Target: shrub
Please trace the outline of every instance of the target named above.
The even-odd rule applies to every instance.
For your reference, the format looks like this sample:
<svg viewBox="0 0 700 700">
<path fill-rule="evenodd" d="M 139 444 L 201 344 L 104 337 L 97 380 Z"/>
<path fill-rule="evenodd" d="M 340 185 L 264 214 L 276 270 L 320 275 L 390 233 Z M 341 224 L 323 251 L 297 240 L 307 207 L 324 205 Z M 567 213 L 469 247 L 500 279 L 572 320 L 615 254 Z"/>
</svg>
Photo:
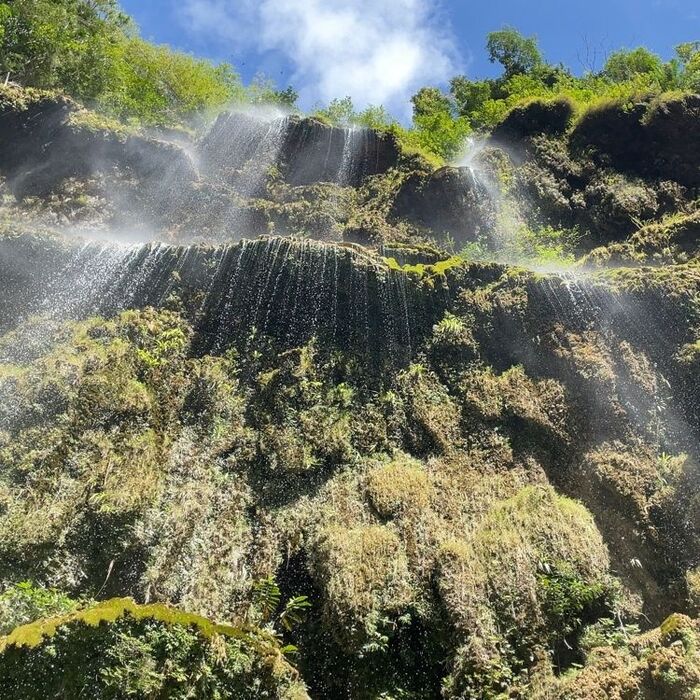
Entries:
<svg viewBox="0 0 700 700">
<path fill-rule="evenodd" d="M 367 486 L 368 494 L 372 504 L 381 516 L 385 518 L 400 516 L 405 513 L 419 513 L 430 505 L 431 486 L 427 473 L 416 463 L 409 460 L 397 459 L 387 464 L 373 468 L 368 475 Z"/>
<path fill-rule="evenodd" d="M 61 592 L 53 589 L 47 589 L 35 586 L 30 582 L 22 582 L 7 589 L 0 597 L 0 635 L 5 635 L 9 633 L 15 628 L 43 617 L 52 616 L 71 612 L 77 607 L 77 603 Z"/>
<path fill-rule="evenodd" d="M 190 697 L 231 698 L 269 697 L 300 700 L 307 696 L 294 671 L 285 659 L 275 638 L 256 629 L 223 625 L 161 605 L 140 606 L 128 599 L 113 599 L 79 612 L 53 618 L 47 618 L 16 629 L 8 636 L 0 639 L 0 689 L 5 697 L 32 700 L 51 696 L 59 686 L 64 697 L 116 698 L 125 696 L 143 698 L 154 696 L 185 699 Z M 31 687 L 26 681 L 30 675 L 32 679 Z"/>
</svg>

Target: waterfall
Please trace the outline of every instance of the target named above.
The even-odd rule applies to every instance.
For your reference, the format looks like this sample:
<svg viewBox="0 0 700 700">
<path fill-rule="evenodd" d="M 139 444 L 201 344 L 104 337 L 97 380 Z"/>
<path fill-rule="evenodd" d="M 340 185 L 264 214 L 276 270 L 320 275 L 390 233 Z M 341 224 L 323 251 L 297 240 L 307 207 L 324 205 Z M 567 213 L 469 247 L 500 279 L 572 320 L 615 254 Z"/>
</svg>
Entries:
<svg viewBox="0 0 700 700">
<path fill-rule="evenodd" d="M 365 142 L 365 130 L 353 127 L 344 130 L 344 142 L 342 156 L 336 180 L 338 184 L 345 186 L 350 186 L 355 182 L 358 169 L 362 164 L 362 159 L 364 155 L 362 147 Z"/>
<path fill-rule="evenodd" d="M 129 308 L 163 307 L 174 293 L 179 297 L 195 329 L 195 352 L 220 354 L 249 335 L 253 329 L 288 347 L 295 347 L 317 336 L 345 348 L 401 364 L 410 360 L 414 338 L 427 334 L 442 314 L 441 304 L 403 272 L 387 268 L 379 259 L 354 247 L 325 244 L 315 241 L 276 237 L 251 240 L 220 246 L 180 246 L 155 243 L 140 245 L 123 245 L 100 242 L 62 244 L 45 268 L 43 278 L 28 273 L 24 279 L 14 283 L 13 296 L 27 301 L 18 316 L 40 314 L 57 319 L 85 317 L 96 314 L 108 316 Z"/>
</svg>

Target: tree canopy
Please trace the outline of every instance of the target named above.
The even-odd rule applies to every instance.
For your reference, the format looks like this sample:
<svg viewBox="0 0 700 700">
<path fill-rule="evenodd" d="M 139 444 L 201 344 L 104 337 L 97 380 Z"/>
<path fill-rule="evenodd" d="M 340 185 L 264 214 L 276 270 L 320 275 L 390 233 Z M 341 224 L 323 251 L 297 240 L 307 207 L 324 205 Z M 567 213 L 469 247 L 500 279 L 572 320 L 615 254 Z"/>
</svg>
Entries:
<svg viewBox="0 0 700 700">
<path fill-rule="evenodd" d="M 526 37 L 512 27 L 504 27 L 503 29 L 487 34 L 487 52 L 492 63 L 500 63 L 504 69 L 506 78 L 522 73 L 527 73 L 544 62 L 535 37 Z"/>
</svg>

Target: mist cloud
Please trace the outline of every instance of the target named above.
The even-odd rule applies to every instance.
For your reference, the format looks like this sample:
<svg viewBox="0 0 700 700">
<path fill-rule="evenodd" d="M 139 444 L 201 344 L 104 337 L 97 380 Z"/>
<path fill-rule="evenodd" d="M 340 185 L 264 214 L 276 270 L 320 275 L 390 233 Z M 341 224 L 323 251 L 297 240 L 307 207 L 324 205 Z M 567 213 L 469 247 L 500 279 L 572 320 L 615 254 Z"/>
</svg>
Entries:
<svg viewBox="0 0 700 700">
<path fill-rule="evenodd" d="M 446 82 L 459 68 L 457 54 L 447 23 L 440 17 L 435 0 L 277 0 L 246 1 L 226 0 L 184 0 L 179 12 L 184 24 L 192 33 L 234 49 L 244 42 L 260 51 L 279 51 L 289 59 L 293 69 L 292 82 L 301 95 L 303 104 L 308 105 L 350 95 L 358 107 L 379 103 L 402 112 L 406 112 L 411 94 L 422 85 Z"/>
</svg>

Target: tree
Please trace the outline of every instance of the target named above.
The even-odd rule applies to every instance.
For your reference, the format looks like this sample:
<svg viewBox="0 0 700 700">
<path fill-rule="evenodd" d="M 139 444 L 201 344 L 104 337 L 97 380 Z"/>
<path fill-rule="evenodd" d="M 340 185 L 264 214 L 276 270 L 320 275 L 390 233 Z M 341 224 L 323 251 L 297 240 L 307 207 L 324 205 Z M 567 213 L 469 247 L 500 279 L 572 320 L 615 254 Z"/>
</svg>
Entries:
<svg viewBox="0 0 700 700">
<path fill-rule="evenodd" d="M 622 49 L 611 54 L 608 59 L 602 71 L 604 76 L 613 82 L 618 83 L 626 82 L 640 75 L 648 75 L 661 78 L 663 71 L 663 63 L 660 57 L 642 47 L 631 50 Z"/>
<path fill-rule="evenodd" d="M 413 110 L 414 118 L 418 118 L 440 114 L 452 115 L 453 105 L 449 98 L 437 88 L 433 87 L 426 87 L 419 90 L 411 99 L 413 106 Z"/>
<path fill-rule="evenodd" d="M 282 90 L 275 90 L 273 94 L 273 102 L 280 105 L 295 110 L 297 101 L 299 98 L 299 93 L 291 86 L 289 86 Z"/>
<path fill-rule="evenodd" d="M 0 3 L 0 74 L 28 86 L 59 90 L 122 119 L 134 119 L 145 124 L 172 125 L 187 121 L 198 114 L 247 97 L 237 75 L 228 64 L 217 65 L 140 39 L 128 17 L 122 13 L 116 0 L 15 0 Z"/>
<path fill-rule="evenodd" d="M 544 62 L 535 37 L 526 37 L 512 27 L 505 27 L 501 30 L 489 33 L 487 39 L 487 48 L 489 59 L 492 63 L 500 63 L 504 69 L 504 77 L 507 79 L 515 75 L 528 72 Z"/>
<path fill-rule="evenodd" d="M 419 147 L 439 156 L 445 160 L 449 160 L 458 154 L 466 137 L 471 131 L 469 121 L 465 118 L 455 114 L 455 107 L 451 99 L 436 87 L 427 87 L 422 89 L 412 97 L 411 101 L 413 105 L 413 122 L 415 129 L 415 142 Z"/>
<path fill-rule="evenodd" d="M 92 98 L 102 90 L 108 78 L 109 68 L 107 53 L 110 44 L 122 36 L 130 24 L 128 17 L 121 12 L 116 0 L 15 0 L 10 3 L 0 3 L 0 40 L 0 71 L 25 84 L 45 88 L 61 87 L 78 97 L 85 99 Z"/>
<path fill-rule="evenodd" d="M 694 41 L 678 45 L 675 49 L 678 63 L 680 63 L 681 73 L 679 80 L 681 87 L 696 92 L 700 92 L 700 41 Z"/>
<path fill-rule="evenodd" d="M 451 113 L 437 111 L 431 114 L 422 115 L 414 118 L 414 124 L 416 128 L 417 141 L 420 146 L 448 161 L 456 157 L 462 149 L 466 138 L 471 132 L 469 121 L 463 117 L 453 118 Z"/>
<path fill-rule="evenodd" d="M 457 76 L 450 81 L 450 91 L 460 115 L 468 117 L 482 108 L 483 104 L 492 97 L 494 86 L 492 82 L 488 80 L 478 81 L 471 81 L 465 76 Z"/>
<path fill-rule="evenodd" d="M 315 112 L 315 116 L 334 125 L 346 127 L 352 124 L 356 115 L 351 97 L 347 96 L 342 99 L 336 98 L 332 100 L 326 108 L 319 109 Z"/>
<path fill-rule="evenodd" d="M 278 89 L 274 81 L 263 74 L 257 74 L 248 88 L 248 96 L 251 102 L 257 104 L 265 104 L 278 105 L 284 108 L 294 110 L 299 96 L 296 90 L 290 86 L 282 90 Z"/>
<path fill-rule="evenodd" d="M 363 111 L 356 115 L 353 123 L 363 127 L 381 130 L 386 129 L 393 123 L 392 117 L 382 105 L 368 105 Z"/>
</svg>

